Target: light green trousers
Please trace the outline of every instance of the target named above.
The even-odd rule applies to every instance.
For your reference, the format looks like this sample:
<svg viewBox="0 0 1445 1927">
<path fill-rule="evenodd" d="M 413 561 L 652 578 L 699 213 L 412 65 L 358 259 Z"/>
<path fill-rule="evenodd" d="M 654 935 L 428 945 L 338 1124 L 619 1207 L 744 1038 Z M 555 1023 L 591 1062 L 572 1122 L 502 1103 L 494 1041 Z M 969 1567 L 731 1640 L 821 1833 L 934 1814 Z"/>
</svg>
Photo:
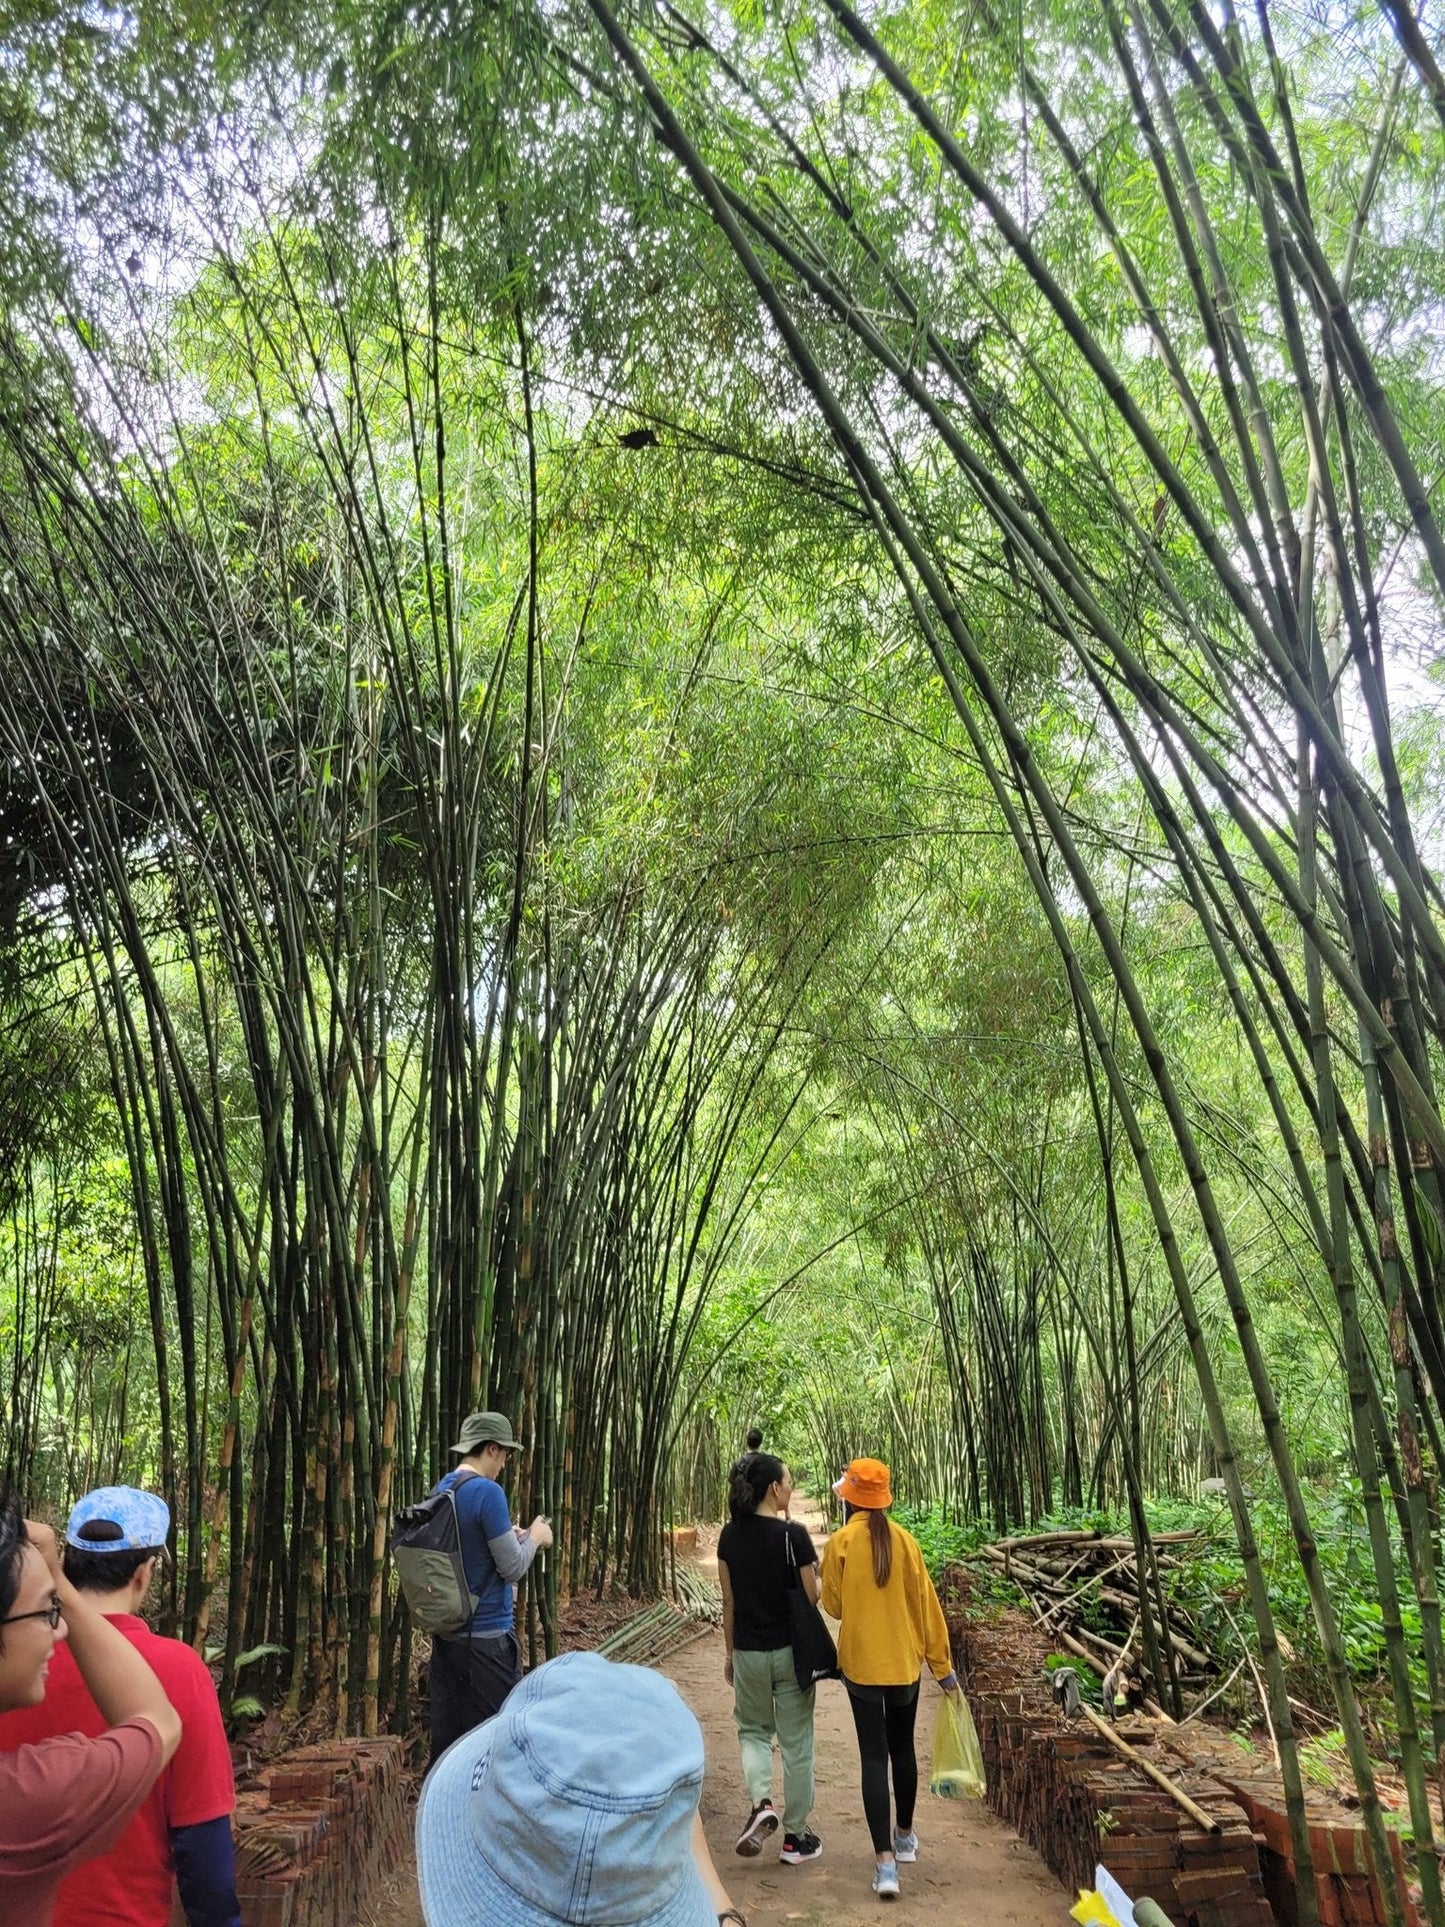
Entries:
<svg viewBox="0 0 1445 1927">
<path fill-rule="evenodd" d="M 804 1830 L 814 1802 L 814 1713 L 816 1689 L 803 1692 L 797 1685 L 791 1647 L 766 1652 L 734 1650 L 734 1713 L 739 1735 L 744 1774 L 752 1804 L 772 1797 L 772 1745 L 775 1734 L 782 1759 L 785 1832 L 799 1834 Z"/>
</svg>

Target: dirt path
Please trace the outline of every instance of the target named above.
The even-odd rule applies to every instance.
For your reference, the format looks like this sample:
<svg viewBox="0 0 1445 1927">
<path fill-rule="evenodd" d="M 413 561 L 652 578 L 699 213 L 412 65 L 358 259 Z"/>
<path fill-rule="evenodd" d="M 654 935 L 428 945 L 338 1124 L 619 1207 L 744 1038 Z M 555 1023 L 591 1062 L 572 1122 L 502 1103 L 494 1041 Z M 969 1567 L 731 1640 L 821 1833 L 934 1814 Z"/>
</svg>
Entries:
<svg viewBox="0 0 1445 1927">
<path fill-rule="evenodd" d="M 816 1721 L 816 1804 L 811 1824 L 825 1845 L 821 1860 L 798 1867 L 784 1865 L 768 1850 L 752 1861 L 736 1856 L 734 1842 L 748 1808 L 732 1714 L 732 1694 L 723 1677 L 723 1639 L 717 1631 L 663 1663 L 702 1724 L 708 1757 L 701 1811 L 713 1854 L 737 1906 L 746 1914 L 750 1927 L 783 1927 L 783 1923 L 813 1923 L 815 1927 L 844 1927 L 881 1918 L 972 1927 L 1066 1927 L 1071 1900 L 1036 1854 L 979 1803 L 947 1801 L 929 1795 L 925 1784 L 939 1694 L 924 1684 L 918 1722 L 918 1748 L 923 1786 L 916 1820 L 921 1846 L 918 1864 L 901 1869 L 902 1901 L 882 1912 L 870 1889 L 874 1862 L 863 1816 L 855 1735 L 842 1684 L 826 1683 L 818 1689 Z M 795 1499 L 793 1510 L 822 1544 L 821 1520 L 816 1511 Z M 780 1769 L 774 1793 L 781 1804 Z M 716 1566 L 705 1551 L 699 1563 Z"/>
</svg>

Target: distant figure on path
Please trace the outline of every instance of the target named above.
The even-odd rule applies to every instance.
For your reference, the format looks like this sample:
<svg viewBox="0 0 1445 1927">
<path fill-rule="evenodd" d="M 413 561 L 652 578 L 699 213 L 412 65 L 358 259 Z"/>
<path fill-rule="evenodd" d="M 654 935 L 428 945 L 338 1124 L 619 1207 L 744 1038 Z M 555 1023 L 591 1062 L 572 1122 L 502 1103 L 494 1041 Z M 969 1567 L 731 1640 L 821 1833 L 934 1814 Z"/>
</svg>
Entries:
<svg viewBox="0 0 1445 1927">
<path fill-rule="evenodd" d="M 818 1597 L 817 1553 L 804 1525 L 783 1518 L 792 1489 L 792 1477 L 783 1462 L 768 1453 L 752 1452 L 735 1465 L 729 1499 L 731 1517 L 720 1535 L 717 1555 L 723 1600 L 724 1676 L 734 1690 L 734 1712 L 752 1809 L 737 1842 L 737 1853 L 755 1857 L 779 1824 L 772 1800 L 772 1747 L 775 1734 L 782 1754 L 785 1832 L 779 1859 L 794 1865 L 818 1858 L 823 1846 L 807 1825 L 814 1798 L 814 1718 L 816 1689 L 801 1690 L 795 1674 L 787 1594 L 791 1581 L 789 1551 L 805 1593 L 815 1604 Z"/>
<path fill-rule="evenodd" d="M 129 1641 L 65 1577 L 52 1528 L 24 1520 L 15 1499 L 0 1492 L 0 1712 L 33 1707 L 42 1701 L 58 1642 L 68 1638 L 68 1650 L 105 1720 L 105 1730 L 96 1738 L 70 1733 L 0 1755 L 0 1918 L 7 1927 L 51 1927 L 57 1892 L 71 1871 L 113 1846 L 178 1748 L 182 1725 L 153 1670 Z"/>
<path fill-rule="evenodd" d="M 452 1449 L 460 1461 L 433 1490 L 454 1489 L 463 1564 L 477 1606 L 468 1628 L 456 1635 L 433 1637 L 429 1684 L 429 1717 L 432 1765 L 464 1733 L 497 1713 L 521 1678 L 520 1646 L 514 1630 L 515 1586 L 530 1568 L 538 1551 L 553 1545 L 552 1526 L 540 1514 L 526 1530 L 514 1527 L 499 1480 L 512 1453 L 522 1450 L 508 1420 L 500 1413 L 486 1411 L 469 1414 Z"/>
<path fill-rule="evenodd" d="M 729 1496 L 731 1492 L 732 1483 L 742 1469 L 748 1456 L 762 1451 L 764 1434 L 758 1427 L 753 1427 L 747 1432 L 745 1440 L 746 1451 L 738 1460 L 734 1461 L 728 1472 Z M 780 1516 L 789 1517 L 788 1506 L 785 1502 Z"/>
<path fill-rule="evenodd" d="M 925 1660 L 945 1691 L 958 1691 L 942 1609 L 916 1540 L 885 1515 L 892 1502 L 889 1470 L 882 1462 L 867 1458 L 854 1460 L 833 1487 L 844 1503 L 846 1523 L 826 1544 L 821 1573 L 822 1608 L 840 1621 L 838 1656 L 857 1732 L 861 1762 L 863 1803 L 877 1862 L 872 1889 L 883 1900 L 899 1896 L 898 1864 L 916 1862 L 919 1844 L 913 1826 L 918 1780 L 914 1735 L 921 1665 Z M 891 1766 L 897 1825 L 890 1831 L 889 1770 Z"/>
<path fill-rule="evenodd" d="M 170 1512 L 162 1498 L 136 1488 L 112 1487 L 89 1492 L 76 1504 L 67 1523 L 63 1563 L 66 1577 L 88 1603 L 140 1653 L 160 1681 L 184 1728 L 179 1748 L 115 1846 L 70 1875 L 60 1890 L 56 1908 L 64 1927 L 167 1927 L 177 1886 L 188 1927 L 240 1927 L 230 1818 L 235 1806 L 233 1770 L 215 1686 L 202 1657 L 183 1642 L 155 1635 L 139 1615 L 170 1533 Z M 95 1739 L 108 1727 L 68 1644 L 61 1644 L 52 1658 L 43 1703 L 0 1717 L 0 1753 L 74 1732 Z"/>
<path fill-rule="evenodd" d="M 747 1927 L 715 1872 L 697 1813 L 704 1766 L 703 1734 L 674 1685 L 652 1669 L 614 1663 L 595 1653 L 571 1653 L 535 1668 L 492 1722 L 462 1737 L 432 1769 L 425 1781 L 416 1820 L 418 1875 L 426 1927 L 618 1927 L 719 1927 Z"/>
</svg>

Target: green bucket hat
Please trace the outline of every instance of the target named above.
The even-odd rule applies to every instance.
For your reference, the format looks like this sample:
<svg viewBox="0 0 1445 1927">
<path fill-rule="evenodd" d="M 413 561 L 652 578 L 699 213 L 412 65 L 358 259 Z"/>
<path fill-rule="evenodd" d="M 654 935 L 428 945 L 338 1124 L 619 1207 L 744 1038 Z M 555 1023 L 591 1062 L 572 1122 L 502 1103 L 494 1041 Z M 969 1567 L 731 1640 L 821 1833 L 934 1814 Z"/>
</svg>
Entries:
<svg viewBox="0 0 1445 1927">
<path fill-rule="evenodd" d="M 489 1411 L 473 1412 L 465 1419 L 459 1440 L 449 1448 L 453 1454 L 469 1455 L 485 1444 L 492 1443 L 511 1449 L 522 1450 L 521 1442 L 513 1434 L 510 1422 L 500 1413 Z"/>
</svg>

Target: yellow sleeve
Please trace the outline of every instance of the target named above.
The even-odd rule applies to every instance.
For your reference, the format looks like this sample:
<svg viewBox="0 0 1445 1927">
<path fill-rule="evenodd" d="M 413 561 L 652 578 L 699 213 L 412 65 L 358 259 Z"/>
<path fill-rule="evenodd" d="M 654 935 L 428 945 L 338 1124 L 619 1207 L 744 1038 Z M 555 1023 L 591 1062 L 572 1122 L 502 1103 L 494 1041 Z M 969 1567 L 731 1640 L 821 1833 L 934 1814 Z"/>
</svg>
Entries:
<svg viewBox="0 0 1445 1927">
<path fill-rule="evenodd" d="M 824 1551 L 820 1568 L 820 1594 L 822 1609 L 833 1618 L 840 1619 L 842 1607 L 842 1577 L 844 1560 L 835 1535 L 829 1539 Z"/>
<path fill-rule="evenodd" d="M 910 1540 L 914 1578 L 918 1593 L 925 1657 L 935 1679 L 941 1680 L 954 1670 L 949 1634 L 937 1593 L 916 1543 Z"/>
</svg>

